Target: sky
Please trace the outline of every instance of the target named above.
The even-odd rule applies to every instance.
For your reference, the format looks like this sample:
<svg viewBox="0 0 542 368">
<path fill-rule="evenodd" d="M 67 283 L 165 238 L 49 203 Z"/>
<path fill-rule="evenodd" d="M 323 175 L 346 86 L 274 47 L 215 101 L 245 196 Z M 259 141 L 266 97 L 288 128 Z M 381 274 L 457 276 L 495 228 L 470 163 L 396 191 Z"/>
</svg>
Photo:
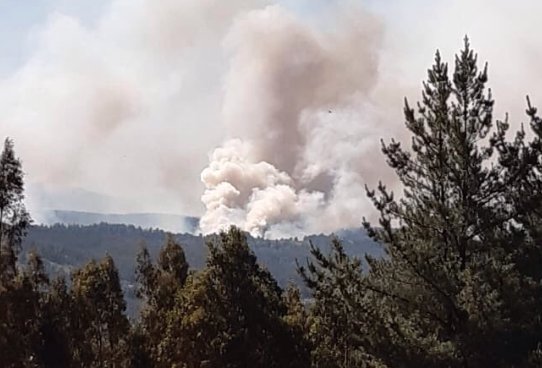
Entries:
<svg viewBox="0 0 542 368">
<path fill-rule="evenodd" d="M 38 220 L 43 209 L 65 209 L 102 212 L 158 212 L 202 216 L 202 232 L 211 232 L 233 223 L 254 234 L 273 237 L 332 231 L 340 227 L 358 226 L 363 216 L 371 217 L 373 212 L 364 195 L 364 184 L 375 185 L 380 178 L 399 190 L 379 151 L 380 138 L 408 139 L 402 120 L 403 99 L 419 100 L 421 84 L 438 48 L 451 65 L 467 34 L 482 63 L 489 61 L 489 85 L 496 100 L 496 117 L 502 119 L 508 112 L 513 128 L 524 121 L 525 96 L 529 94 L 534 105 L 542 105 L 541 67 L 542 47 L 538 19 L 542 6 L 537 0 L 457 0 L 453 1 L 405 0 L 162 0 L 0 0 L 0 137 L 12 136 L 26 173 L 28 207 Z"/>
</svg>

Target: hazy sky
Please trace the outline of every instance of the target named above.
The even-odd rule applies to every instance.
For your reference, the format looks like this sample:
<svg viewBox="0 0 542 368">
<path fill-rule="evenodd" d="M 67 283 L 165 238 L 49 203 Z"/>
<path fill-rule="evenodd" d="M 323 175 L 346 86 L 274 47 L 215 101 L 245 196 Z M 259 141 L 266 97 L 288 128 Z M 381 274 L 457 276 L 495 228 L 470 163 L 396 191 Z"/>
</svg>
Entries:
<svg viewBox="0 0 542 368">
<path fill-rule="evenodd" d="M 481 61 L 488 61 L 498 117 L 510 111 L 513 125 L 524 119 L 522 115 L 526 93 L 542 107 L 541 77 L 542 43 L 539 22 L 542 3 L 535 0 L 459 0 L 455 1 L 401 0 L 334 1 L 330 0 L 160 0 L 0 0 L 0 136 L 12 136 L 23 161 L 30 189 L 28 199 L 31 208 L 70 208 L 78 210 L 125 212 L 132 211 L 207 214 L 210 226 L 230 215 L 264 230 L 277 223 L 286 232 L 283 222 L 296 221 L 304 215 L 323 212 L 350 225 L 357 223 L 367 208 L 362 202 L 351 206 L 340 194 L 363 195 L 356 188 L 390 174 L 379 167 L 378 137 L 405 136 L 401 116 L 403 96 L 416 101 L 422 81 L 438 47 L 450 63 L 467 33 Z M 232 162 L 252 173 L 277 177 L 270 182 L 245 177 L 231 181 L 233 192 L 219 183 L 230 181 Z M 271 142 L 282 135 L 291 138 L 278 147 Z M 321 150 L 321 146 L 339 147 L 336 152 Z M 285 203 L 291 199 L 295 208 L 288 210 Z M 323 226 L 311 221 L 311 231 Z M 265 161 L 270 167 L 252 166 Z M 321 115 L 329 110 L 336 112 L 333 116 Z M 290 187 L 289 197 L 279 197 Z M 273 215 L 261 210 L 272 207 Z M 350 147 L 340 143 L 351 140 Z"/>
</svg>

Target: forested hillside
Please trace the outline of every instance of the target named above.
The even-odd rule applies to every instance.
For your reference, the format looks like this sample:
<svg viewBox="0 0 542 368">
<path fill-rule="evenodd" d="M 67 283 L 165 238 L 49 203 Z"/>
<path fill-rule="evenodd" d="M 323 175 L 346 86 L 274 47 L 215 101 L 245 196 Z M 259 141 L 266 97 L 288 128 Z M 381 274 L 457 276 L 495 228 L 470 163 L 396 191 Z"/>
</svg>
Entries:
<svg viewBox="0 0 542 368">
<path fill-rule="evenodd" d="M 40 213 L 41 220 L 40 224 L 49 225 L 59 224 L 74 225 L 94 225 L 102 223 L 132 225 L 138 227 L 153 229 L 161 229 L 169 232 L 180 233 L 184 232 L 193 233 L 197 231 L 200 220 L 196 217 L 154 213 L 127 213 L 123 214 L 101 213 L 76 211 L 58 210 L 41 210 Z"/>
<path fill-rule="evenodd" d="M 168 233 L 157 229 L 143 229 L 134 226 L 102 223 L 97 225 L 81 226 L 73 225 L 31 226 L 23 243 L 23 254 L 34 249 L 43 259 L 47 268 L 51 274 L 62 273 L 67 275 L 69 271 L 82 266 L 92 259 L 101 259 L 107 254 L 111 255 L 119 271 L 119 275 L 128 294 L 128 300 L 134 302 L 135 295 L 129 293 L 127 286 L 135 283 L 136 256 L 143 246 L 147 247 L 151 256 L 155 258 L 163 245 Z M 377 257 L 383 254 L 382 248 L 366 235 L 363 229 L 340 230 L 336 235 L 314 235 L 299 239 L 270 240 L 248 236 L 248 244 L 257 257 L 259 262 L 270 271 L 281 287 L 286 287 L 290 282 L 301 288 L 305 297 L 309 296 L 296 269 L 296 261 L 305 262 L 310 256 L 310 244 L 312 243 L 324 252 L 329 252 L 332 237 L 336 236 L 342 240 L 347 254 L 363 258 L 366 254 Z M 200 269 L 204 267 L 208 251 L 205 243 L 211 239 L 189 234 L 173 234 L 175 241 L 182 245 L 188 262 L 193 269 Z"/>
</svg>

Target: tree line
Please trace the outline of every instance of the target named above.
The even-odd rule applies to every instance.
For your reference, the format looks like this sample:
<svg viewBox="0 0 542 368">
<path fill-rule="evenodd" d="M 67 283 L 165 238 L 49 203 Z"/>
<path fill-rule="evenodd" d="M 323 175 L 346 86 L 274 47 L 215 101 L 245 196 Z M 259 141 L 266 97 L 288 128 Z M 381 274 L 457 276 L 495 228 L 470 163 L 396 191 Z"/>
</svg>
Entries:
<svg viewBox="0 0 542 368">
<path fill-rule="evenodd" d="M 128 320 L 116 265 L 111 257 L 89 263 L 72 273 L 70 279 L 49 279 L 39 255 L 29 254 L 26 265 L 16 263 L 20 245 L 30 218 L 23 205 L 22 170 L 10 140 L 6 140 L 0 161 L 0 361 L 6 367 L 312 367 L 316 368 L 387 367 L 539 367 L 542 363 L 542 120 L 527 99 L 528 131 L 523 126 L 512 134 L 507 119 L 497 121 L 493 116 L 494 102 L 487 84 L 487 65 L 479 69 L 477 57 L 466 39 L 464 47 L 456 57 L 451 74 L 438 52 L 422 91 L 421 101 L 413 108 L 405 100 L 404 117 L 412 139 L 407 149 L 398 140 L 382 144 L 383 154 L 403 185 L 402 195 L 397 197 L 382 183 L 366 192 L 380 215 L 376 226 L 364 220 L 365 231 L 385 249 L 384 257 L 366 259 L 367 267 L 359 258 L 347 256 L 339 240 L 334 240 L 329 255 L 314 246 L 309 261 L 299 260 L 298 269 L 313 298 L 304 302 L 295 286 L 282 290 L 269 272 L 259 264 L 247 244 L 245 233 L 234 227 L 208 242 L 209 251 L 204 269 L 196 272 L 189 268 L 182 246 L 170 236 L 155 261 L 144 247 L 137 257 L 137 292 L 144 305 L 137 320 Z"/>
</svg>

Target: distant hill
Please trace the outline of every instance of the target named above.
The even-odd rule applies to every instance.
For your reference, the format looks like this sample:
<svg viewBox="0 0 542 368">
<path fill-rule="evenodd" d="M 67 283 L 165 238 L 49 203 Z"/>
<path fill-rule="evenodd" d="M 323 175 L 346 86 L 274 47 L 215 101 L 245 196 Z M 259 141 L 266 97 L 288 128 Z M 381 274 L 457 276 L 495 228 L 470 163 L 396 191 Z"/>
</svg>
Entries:
<svg viewBox="0 0 542 368">
<path fill-rule="evenodd" d="M 93 225 L 102 223 L 131 225 L 145 229 L 160 229 L 176 233 L 195 233 L 199 225 L 199 219 L 196 217 L 185 216 L 172 214 L 148 213 L 136 213 L 118 214 L 60 210 L 43 210 L 41 213 L 43 225 L 53 225 L 58 223 L 69 225 Z"/>
<path fill-rule="evenodd" d="M 144 243 L 154 259 L 163 245 L 167 232 L 158 229 L 148 230 L 131 225 L 101 223 L 94 225 L 72 225 L 32 226 L 23 244 L 23 251 L 34 249 L 42 256 L 49 271 L 53 274 L 66 274 L 75 267 L 79 267 L 92 259 L 98 259 L 108 254 L 112 256 L 117 265 L 128 302 L 133 311 L 137 303 L 133 292 L 135 261 L 137 253 Z M 299 284 L 304 295 L 308 296 L 296 271 L 296 260 L 303 264 L 310 255 L 310 242 L 328 253 L 332 236 L 324 235 L 312 235 L 301 239 L 268 240 L 260 238 L 248 237 L 248 242 L 261 264 L 267 267 L 282 287 L 290 283 Z M 369 254 L 378 257 L 382 256 L 382 249 L 376 244 L 360 229 L 352 229 L 338 232 L 338 237 L 342 239 L 344 248 L 349 255 L 360 257 Z M 210 238 L 185 233 L 175 235 L 176 240 L 182 245 L 191 267 L 197 269 L 203 267 L 207 253 L 206 241 Z M 93 216 L 83 217 L 89 219 Z"/>
<path fill-rule="evenodd" d="M 197 231 L 199 219 L 195 217 L 164 213 L 150 212 L 142 209 L 138 204 L 124 198 L 112 196 L 104 193 L 92 191 L 83 188 L 48 184 L 39 183 L 29 183 L 26 187 L 26 204 L 36 224 L 52 225 L 57 223 L 83 225 L 99 224 L 101 222 L 139 226 L 143 228 L 158 228 L 168 231 L 181 233 L 187 232 L 192 233 Z"/>
</svg>

